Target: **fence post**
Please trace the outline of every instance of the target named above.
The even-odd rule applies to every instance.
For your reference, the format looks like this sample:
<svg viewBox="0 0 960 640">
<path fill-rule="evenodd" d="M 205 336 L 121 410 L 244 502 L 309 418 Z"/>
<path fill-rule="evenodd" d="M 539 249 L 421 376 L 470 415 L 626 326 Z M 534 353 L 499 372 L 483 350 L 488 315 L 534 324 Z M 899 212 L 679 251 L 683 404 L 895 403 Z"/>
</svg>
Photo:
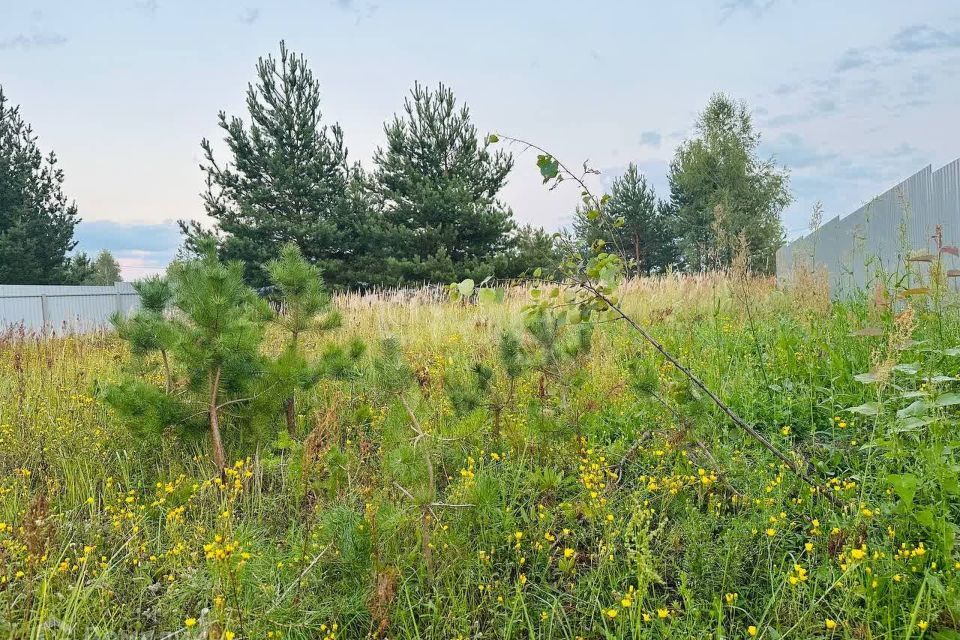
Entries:
<svg viewBox="0 0 960 640">
<path fill-rule="evenodd" d="M 48 334 L 49 326 L 48 328 L 49 320 L 49 311 L 48 296 L 44 294 L 40 295 L 41 308 L 42 330 L 42 335 L 45 336 Z"/>
</svg>

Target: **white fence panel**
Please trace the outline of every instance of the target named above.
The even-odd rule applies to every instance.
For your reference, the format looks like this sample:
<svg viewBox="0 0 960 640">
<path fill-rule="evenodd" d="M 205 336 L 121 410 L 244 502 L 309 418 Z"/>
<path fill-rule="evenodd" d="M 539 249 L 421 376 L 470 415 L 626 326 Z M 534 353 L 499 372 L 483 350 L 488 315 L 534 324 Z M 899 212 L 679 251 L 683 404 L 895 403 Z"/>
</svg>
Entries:
<svg viewBox="0 0 960 640">
<path fill-rule="evenodd" d="M 935 236 L 939 225 L 944 245 L 960 245 L 960 158 L 935 171 L 928 166 L 845 217 L 832 219 L 815 231 L 785 245 L 777 252 L 777 275 L 780 280 L 789 278 L 794 268 L 802 264 L 808 267 L 814 264 L 829 274 L 832 293 L 836 296 L 846 296 L 870 284 L 878 272 L 893 273 L 899 269 L 910 252 L 936 252 Z M 953 270 L 960 263 L 954 256 L 946 255 L 946 267 Z"/>
<path fill-rule="evenodd" d="M 0 285 L 0 330 L 59 334 L 86 332 L 104 328 L 109 325 L 110 317 L 116 312 L 127 314 L 139 307 L 139 299 L 131 283 L 120 282 L 112 286 L 58 286 L 36 285 Z"/>
</svg>

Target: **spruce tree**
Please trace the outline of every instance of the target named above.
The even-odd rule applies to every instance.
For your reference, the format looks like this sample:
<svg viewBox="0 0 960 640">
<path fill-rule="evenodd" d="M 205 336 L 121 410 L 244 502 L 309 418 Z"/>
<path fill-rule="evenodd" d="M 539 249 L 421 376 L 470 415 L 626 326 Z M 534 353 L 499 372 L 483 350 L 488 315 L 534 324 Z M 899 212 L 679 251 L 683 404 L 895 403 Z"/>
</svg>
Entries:
<svg viewBox="0 0 960 640">
<path fill-rule="evenodd" d="M 458 106 L 452 90 L 441 84 L 435 91 L 416 83 L 404 105 L 404 112 L 385 125 L 386 147 L 378 149 L 374 156 L 373 186 L 382 204 L 385 220 L 394 230 L 392 246 L 397 277 L 407 281 L 451 281 L 471 277 L 479 279 L 492 273 L 491 259 L 509 246 L 509 232 L 514 228 L 511 212 L 496 199 L 513 164 L 511 155 L 501 152 L 490 152 L 487 139 L 481 141 L 466 106 Z"/>
<path fill-rule="evenodd" d="M 21 117 L 19 107 L 10 105 L 0 86 L 0 284 L 60 284 L 68 279 L 69 260 L 67 255 L 75 246 L 74 229 L 79 220 L 76 204 L 68 200 L 62 189 L 64 175 L 53 152 L 44 156 L 37 145 L 37 138 L 32 129 Z"/>
<path fill-rule="evenodd" d="M 248 86 L 246 102 L 249 121 L 219 113 L 219 125 L 231 158 L 225 165 L 217 160 L 210 140 L 201 141 L 205 161 L 200 165 L 206 176 L 207 188 L 203 196 L 206 213 L 215 222 L 213 231 L 204 230 L 197 222 L 179 222 L 191 250 L 199 239 L 210 234 L 217 239 L 223 259 L 242 261 L 246 280 L 254 286 L 264 286 L 268 279 L 264 266 L 279 255 L 282 245 L 293 241 L 310 261 L 335 274 L 340 263 L 353 257 L 353 238 L 346 233 L 351 212 L 345 199 L 350 178 L 346 149 L 339 125 L 326 126 L 322 122 L 320 85 L 303 56 L 291 53 L 281 41 L 279 58 L 268 56 L 257 61 L 257 82 Z"/>
<path fill-rule="evenodd" d="M 495 257 L 492 262 L 494 274 L 501 278 L 531 277 L 539 268 L 542 277 L 550 279 L 558 276 L 563 257 L 558 238 L 545 230 L 528 224 L 517 228 L 511 236 L 509 246 Z"/>
<path fill-rule="evenodd" d="M 72 285 L 82 285 L 89 284 L 94 277 L 95 273 L 94 263 L 86 253 L 81 251 L 69 257 L 63 280 L 63 284 Z"/>
</svg>

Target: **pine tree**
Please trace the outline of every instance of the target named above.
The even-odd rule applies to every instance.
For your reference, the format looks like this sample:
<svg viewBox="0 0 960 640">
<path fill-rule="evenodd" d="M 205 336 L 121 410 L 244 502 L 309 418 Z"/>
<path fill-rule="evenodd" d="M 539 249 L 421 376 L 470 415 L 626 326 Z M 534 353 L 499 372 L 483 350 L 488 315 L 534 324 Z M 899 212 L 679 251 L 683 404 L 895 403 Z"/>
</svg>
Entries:
<svg viewBox="0 0 960 640">
<path fill-rule="evenodd" d="M 508 247 L 510 231 L 514 228 L 512 213 L 496 199 L 514 162 L 509 154 L 488 151 L 489 141 L 480 141 L 466 106 L 458 106 L 452 90 L 441 84 L 434 92 L 416 83 L 409 97 L 404 103 L 404 113 L 385 125 L 386 147 L 377 150 L 374 157 L 373 187 L 382 203 L 385 220 L 395 231 L 391 248 L 395 259 L 393 264 L 399 277 L 407 281 L 449 281 L 472 277 L 479 279 L 492 274 L 491 259 Z"/>
<path fill-rule="evenodd" d="M 494 274 L 501 278 L 529 277 L 539 269 L 542 277 L 550 279 L 557 276 L 563 257 L 557 237 L 541 228 L 530 225 L 522 225 L 511 235 L 508 247 L 495 256 L 492 262 Z"/>
<path fill-rule="evenodd" d="M 754 129 L 751 116 L 745 105 L 721 94 L 713 96 L 696 123 L 696 137 L 681 144 L 670 167 L 671 211 L 675 217 L 679 251 L 686 269 L 699 270 L 729 266 L 735 252 L 728 239 L 744 236 L 750 255 L 753 269 L 769 273 L 775 268 L 775 253 L 783 241 L 784 234 L 780 214 L 790 202 L 787 173 L 771 160 L 764 160 L 758 157 L 760 134 Z"/>
<path fill-rule="evenodd" d="M 497 440 L 500 436 L 503 413 L 513 404 L 518 380 L 528 365 L 528 357 L 518 336 L 510 331 L 503 331 L 497 346 L 497 362 L 489 364 L 479 361 L 474 364 L 465 383 L 451 372 L 445 380 L 444 387 L 455 409 L 461 414 L 483 407 L 492 414 L 492 437 Z"/>
<path fill-rule="evenodd" d="M 607 243 L 607 250 L 619 253 L 625 264 L 631 265 L 632 272 L 644 274 L 663 271 L 675 262 L 675 252 L 674 226 L 670 208 L 659 201 L 652 187 L 638 170 L 632 162 L 625 173 L 614 180 L 605 209 L 607 217 L 591 219 L 587 211 L 579 208 L 575 215 L 574 228 L 579 240 L 586 245 L 591 245 L 598 239 Z M 609 224 L 607 220 L 619 221 L 620 225 Z"/>
<path fill-rule="evenodd" d="M 112 322 L 120 337 L 127 342 L 133 355 L 142 358 L 158 352 L 162 359 L 166 394 L 171 393 L 173 382 L 170 359 L 170 352 L 174 348 L 178 333 L 178 325 L 166 317 L 172 297 L 172 290 L 166 278 L 155 276 L 134 283 L 134 287 L 139 296 L 140 306 L 139 310 L 129 317 L 117 313 L 112 318 Z"/>
<path fill-rule="evenodd" d="M 179 221 L 189 248 L 194 248 L 198 239 L 211 234 L 217 238 L 223 259 L 243 261 L 246 281 L 258 287 L 267 284 L 266 264 L 278 256 L 282 245 L 293 241 L 309 260 L 335 275 L 339 264 L 355 255 L 352 237 L 346 233 L 351 212 L 345 200 L 351 175 L 340 125 L 322 125 L 320 86 L 302 55 L 293 54 L 281 41 L 279 58 L 268 56 L 257 61 L 257 82 L 248 87 L 246 102 L 250 123 L 221 112 L 218 119 L 232 160 L 223 166 L 216 160 L 210 140 L 202 140 L 207 189 L 203 196 L 206 212 L 216 223 L 213 231 L 205 230 L 196 222 Z"/>
<path fill-rule="evenodd" d="M 126 321 L 118 321 L 118 327 L 135 352 L 170 348 L 184 377 L 182 384 L 168 382 L 164 391 L 141 379 L 127 379 L 105 390 L 105 399 L 124 417 L 133 429 L 145 435 L 160 433 L 172 427 L 184 430 L 197 429 L 210 436 L 212 458 L 218 469 L 225 469 L 227 459 L 221 414 L 226 406 L 248 404 L 266 366 L 260 349 L 270 308 L 244 283 L 242 263 L 222 263 L 209 239 L 199 243 L 200 258 L 171 265 L 169 271 L 171 296 L 160 280 L 142 285 L 139 290 L 145 314 Z M 168 298 L 176 317 L 169 321 L 161 315 Z M 198 423 L 196 417 L 205 414 L 206 423 Z"/>
<path fill-rule="evenodd" d="M 274 319 L 286 335 L 286 342 L 282 353 L 278 359 L 276 369 L 282 396 L 287 429 L 290 436 L 294 437 L 297 431 L 295 393 L 309 389 L 318 382 L 323 372 L 322 363 L 309 363 L 304 355 L 300 340 L 304 335 L 326 332 L 341 325 L 341 316 L 338 311 L 330 309 L 330 299 L 324 290 L 320 270 L 306 261 L 297 246 L 291 243 L 281 250 L 280 258 L 269 263 L 267 269 L 272 283 L 279 293 L 282 306 Z"/>
<path fill-rule="evenodd" d="M 53 152 L 44 157 L 37 145 L 37 138 L 32 129 L 22 118 L 18 107 L 10 105 L 0 86 L 0 284 L 58 284 L 67 280 L 69 265 L 68 252 L 75 248 L 74 228 L 79 221 L 76 204 L 68 200 L 62 189 L 64 175 Z"/>
<path fill-rule="evenodd" d="M 94 278 L 95 272 L 94 264 L 86 253 L 81 251 L 71 256 L 67 260 L 67 265 L 63 280 L 63 284 L 74 285 L 81 285 L 88 284 Z"/>
</svg>

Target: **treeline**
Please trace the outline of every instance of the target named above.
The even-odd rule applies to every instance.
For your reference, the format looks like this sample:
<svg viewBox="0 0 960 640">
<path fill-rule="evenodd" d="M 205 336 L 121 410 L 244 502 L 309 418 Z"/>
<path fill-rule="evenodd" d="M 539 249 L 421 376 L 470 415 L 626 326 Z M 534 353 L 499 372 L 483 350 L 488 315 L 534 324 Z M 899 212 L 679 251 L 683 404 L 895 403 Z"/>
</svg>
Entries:
<svg viewBox="0 0 960 640">
<path fill-rule="evenodd" d="M 499 197 L 513 166 L 513 155 L 495 145 L 496 136 L 481 136 L 450 88 L 415 84 L 400 113 L 384 125 L 385 143 L 376 150 L 367 169 L 350 159 L 342 128 L 323 119 L 320 85 L 303 56 L 291 52 L 281 42 L 279 55 L 259 59 L 254 83 L 248 86 L 244 116 L 218 115 L 224 150 L 205 138 L 201 143 L 206 187 L 201 196 L 211 225 L 181 219 L 185 258 L 212 240 L 223 259 L 243 263 L 245 280 L 257 288 L 268 284 L 267 266 L 287 243 L 295 244 L 310 263 L 320 268 L 330 287 L 360 289 L 372 286 L 523 276 L 541 267 L 548 272 L 560 265 L 566 242 L 587 245 L 604 242 L 608 250 L 620 253 L 633 273 L 661 273 L 671 269 L 697 271 L 725 267 L 737 253 L 748 255 L 754 270 L 770 273 L 784 236 L 779 214 L 790 201 L 786 171 L 758 155 L 759 139 L 746 106 L 718 93 L 696 121 L 694 134 L 679 146 L 669 170 L 669 195 L 661 199 L 634 164 L 612 184 L 606 205 L 617 225 L 606 228 L 587 211 L 575 211 L 573 229 L 557 234 L 516 222 L 512 211 Z M 89 283 L 94 263 L 84 255 L 71 255 L 78 208 L 62 192 L 63 175 L 53 154 L 43 157 L 31 129 L 0 93 L 0 283 Z M 103 272 L 113 256 L 98 257 Z"/>
</svg>

